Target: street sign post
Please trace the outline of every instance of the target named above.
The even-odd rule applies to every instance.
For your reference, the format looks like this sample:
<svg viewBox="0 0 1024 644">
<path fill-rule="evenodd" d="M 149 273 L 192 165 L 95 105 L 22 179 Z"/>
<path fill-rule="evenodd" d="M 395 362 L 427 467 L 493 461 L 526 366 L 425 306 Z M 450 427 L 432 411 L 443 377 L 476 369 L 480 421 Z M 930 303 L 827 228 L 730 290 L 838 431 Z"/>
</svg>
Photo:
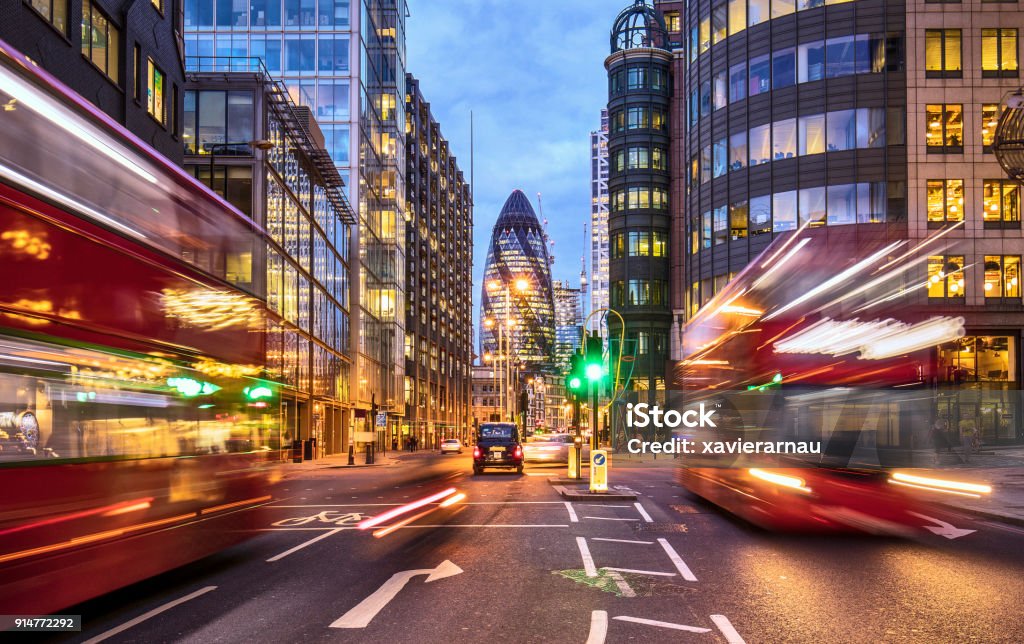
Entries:
<svg viewBox="0 0 1024 644">
<path fill-rule="evenodd" d="M 376 414 L 375 425 L 378 427 L 386 427 L 386 423 L 387 413 L 385 412 L 379 412 Z"/>
<path fill-rule="evenodd" d="M 590 483 L 590 492 L 604 493 L 608 491 L 608 478 L 607 476 L 608 462 L 607 450 L 594 450 L 591 454 Z"/>
</svg>

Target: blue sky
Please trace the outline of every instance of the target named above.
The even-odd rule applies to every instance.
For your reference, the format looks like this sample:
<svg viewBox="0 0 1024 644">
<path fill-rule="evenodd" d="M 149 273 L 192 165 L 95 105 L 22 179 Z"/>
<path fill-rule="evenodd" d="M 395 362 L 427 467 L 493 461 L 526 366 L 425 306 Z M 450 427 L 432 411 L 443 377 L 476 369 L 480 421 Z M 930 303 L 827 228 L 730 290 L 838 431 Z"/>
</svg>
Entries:
<svg viewBox="0 0 1024 644">
<path fill-rule="evenodd" d="M 555 250 L 554 278 L 577 282 L 584 245 L 583 226 L 590 218 L 590 132 L 598 127 L 600 110 L 607 102 L 606 79 L 603 62 L 609 51 L 609 30 L 617 14 L 630 0 L 408 0 L 411 15 L 407 23 L 407 68 L 421 82 L 421 89 L 468 179 L 470 163 L 470 110 L 474 119 L 475 157 L 474 304 L 478 306 L 481 276 L 492 226 L 503 203 L 514 188 L 523 189 L 537 210 L 537 192 L 543 194 L 543 212 Z M 589 268 L 589 243 L 586 251 Z"/>
</svg>

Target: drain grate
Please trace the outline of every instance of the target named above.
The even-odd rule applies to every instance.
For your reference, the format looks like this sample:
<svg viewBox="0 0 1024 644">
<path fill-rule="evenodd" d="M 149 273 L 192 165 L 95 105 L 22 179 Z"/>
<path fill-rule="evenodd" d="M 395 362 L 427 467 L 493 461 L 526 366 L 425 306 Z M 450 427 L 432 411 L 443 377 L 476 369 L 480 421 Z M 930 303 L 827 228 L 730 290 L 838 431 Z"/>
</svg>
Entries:
<svg viewBox="0 0 1024 644">
<path fill-rule="evenodd" d="M 684 533 L 688 532 L 687 524 L 677 523 L 656 523 L 637 523 L 633 524 L 633 528 L 637 532 L 670 533 Z"/>
</svg>

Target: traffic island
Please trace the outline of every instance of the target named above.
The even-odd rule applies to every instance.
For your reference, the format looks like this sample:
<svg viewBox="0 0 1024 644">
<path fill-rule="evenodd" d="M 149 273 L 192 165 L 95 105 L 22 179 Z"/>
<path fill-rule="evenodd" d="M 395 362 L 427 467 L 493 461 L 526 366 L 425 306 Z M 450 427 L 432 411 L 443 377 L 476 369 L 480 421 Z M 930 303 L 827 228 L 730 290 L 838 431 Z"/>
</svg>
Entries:
<svg viewBox="0 0 1024 644">
<path fill-rule="evenodd" d="M 619 501 L 637 501 L 637 494 L 631 493 L 619 491 L 613 492 L 590 492 L 588 488 L 582 487 L 568 487 L 564 485 L 553 485 L 554 489 L 565 499 L 571 501 L 592 501 L 596 500 Z M 573 483 L 578 483 L 574 479 Z"/>
</svg>

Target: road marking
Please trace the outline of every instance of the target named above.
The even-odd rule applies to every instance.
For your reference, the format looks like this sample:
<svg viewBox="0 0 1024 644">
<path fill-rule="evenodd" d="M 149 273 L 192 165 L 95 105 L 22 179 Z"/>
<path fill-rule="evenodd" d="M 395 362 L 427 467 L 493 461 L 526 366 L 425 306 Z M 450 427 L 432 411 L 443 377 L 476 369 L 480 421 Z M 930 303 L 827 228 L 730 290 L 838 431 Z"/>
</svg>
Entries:
<svg viewBox="0 0 1024 644">
<path fill-rule="evenodd" d="M 628 622 L 671 629 L 697 633 L 706 633 L 711 632 L 711 629 L 678 624 L 654 620 L 625 616 L 617 616 L 612 619 Z"/>
<path fill-rule="evenodd" d="M 594 610 L 591 614 L 590 630 L 586 644 L 604 644 L 608 628 L 608 615 L 606 611 Z"/>
<path fill-rule="evenodd" d="M 307 508 L 350 507 L 388 507 L 406 505 L 403 503 L 357 503 L 353 504 L 314 504 L 292 505 L 266 505 L 265 508 Z M 462 505 L 557 505 L 563 503 L 558 501 L 505 501 L 503 502 L 470 502 L 459 504 Z M 434 505 L 439 505 L 441 502 L 435 502 Z"/>
<path fill-rule="evenodd" d="M 648 513 L 638 501 L 634 505 L 639 513 L 642 517 L 647 523 L 652 523 L 653 521 L 652 517 Z"/>
<path fill-rule="evenodd" d="M 722 615 L 711 615 L 710 618 L 726 638 L 727 644 L 745 644 L 744 640 L 735 629 L 726 616 Z"/>
<path fill-rule="evenodd" d="M 619 572 L 606 568 L 604 570 L 608 571 L 608 575 L 615 583 L 620 592 L 622 597 L 632 598 L 637 596 L 636 594 Z"/>
<path fill-rule="evenodd" d="M 190 594 L 162 605 L 119 626 L 107 631 L 88 640 L 83 644 L 95 644 L 127 630 L 138 624 L 177 606 L 209 592 L 217 589 L 217 586 L 208 586 Z"/>
<path fill-rule="evenodd" d="M 330 628 L 365 628 L 372 620 L 407 584 L 414 577 L 420 575 L 428 575 L 424 584 L 465 572 L 449 560 L 446 560 L 433 569 L 422 569 L 399 572 L 394 574 L 377 590 L 339 618 L 330 624 Z"/>
<path fill-rule="evenodd" d="M 608 567 L 604 567 L 605 570 L 635 574 L 659 576 L 675 576 L 676 573 L 653 571 L 650 571 L 631 569 Z"/>
<path fill-rule="evenodd" d="M 564 504 L 569 514 L 570 520 L 572 522 L 579 522 L 578 517 L 570 501 L 565 501 Z"/>
<path fill-rule="evenodd" d="M 591 553 L 584 537 L 577 537 L 576 541 L 582 557 L 585 571 L 587 577 L 597 577 L 598 575 Z"/>
<path fill-rule="evenodd" d="M 649 545 L 651 545 L 655 542 L 651 541 L 631 540 L 610 538 L 592 537 L 592 540 L 611 542 L 626 543 Z"/>
<path fill-rule="evenodd" d="M 635 519 L 629 518 L 604 517 L 603 517 L 586 516 L 583 518 L 590 519 L 600 520 L 623 521 L 635 521 Z"/>
<path fill-rule="evenodd" d="M 942 520 L 912 511 L 907 513 L 938 525 L 925 525 L 923 527 L 937 535 L 942 536 L 948 539 L 954 539 L 968 535 L 978 531 L 977 530 L 957 528 L 951 524 Z"/>
<path fill-rule="evenodd" d="M 696 581 L 698 580 L 682 559 L 665 538 L 656 539 L 661 545 L 683 578 L 688 581 Z"/>
<path fill-rule="evenodd" d="M 338 533 L 344 529 L 336 528 L 296 546 L 284 552 L 266 560 L 268 562 L 275 562 L 285 557 L 314 543 Z"/>
<path fill-rule="evenodd" d="M 400 529 L 440 528 L 568 528 L 570 524 L 422 524 L 420 525 L 410 525 L 404 526 Z"/>
</svg>

